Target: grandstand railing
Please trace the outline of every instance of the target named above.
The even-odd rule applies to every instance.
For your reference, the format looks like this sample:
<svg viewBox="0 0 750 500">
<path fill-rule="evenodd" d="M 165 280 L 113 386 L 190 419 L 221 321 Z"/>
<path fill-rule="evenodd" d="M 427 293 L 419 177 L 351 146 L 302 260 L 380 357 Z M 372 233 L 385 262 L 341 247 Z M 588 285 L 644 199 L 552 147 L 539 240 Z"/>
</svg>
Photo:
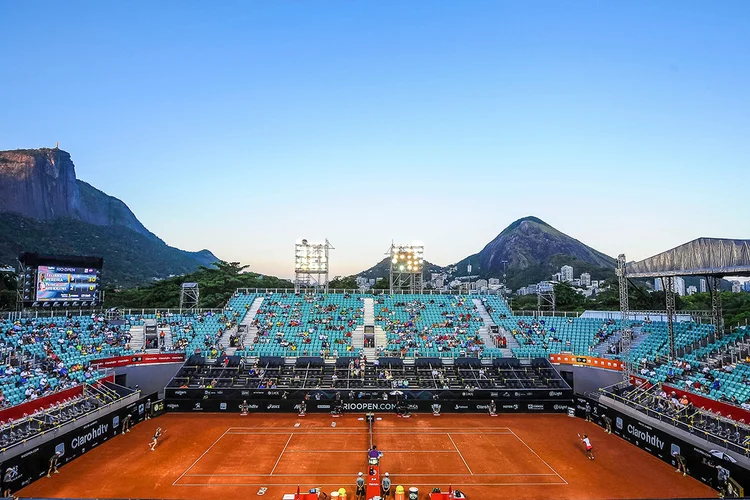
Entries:
<svg viewBox="0 0 750 500">
<path fill-rule="evenodd" d="M 726 449 L 750 457 L 750 438 L 746 439 L 743 444 L 737 444 L 709 431 L 692 424 L 687 423 L 679 419 L 679 414 L 675 416 L 667 415 L 641 403 L 621 396 L 605 389 L 601 388 L 599 392 L 614 400 L 637 410 L 651 417 L 697 436 L 708 442 L 722 446 Z M 736 430 L 741 428 L 746 436 L 750 434 L 750 425 L 718 415 L 702 409 L 693 407 L 685 407 L 684 412 L 693 412 L 687 418 L 694 422 L 697 415 L 702 415 L 704 420 L 720 422 L 728 426 L 734 426 Z M 641 399 L 650 395 L 650 391 L 657 386 L 650 386 L 645 390 L 636 389 L 638 398 Z"/>
<path fill-rule="evenodd" d="M 106 312 L 106 309 L 72 309 L 57 308 L 53 309 L 28 309 L 21 311 L 6 312 L 2 313 L 2 319 L 13 320 L 60 317 L 72 315 L 73 316 L 90 316 L 94 314 L 98 315 Z M 219 308 L 185 309 L 173 308 L 132 308 L 124 309 L 118 309 L 122 316 L 137 316 L 163 314 L 198 314 L 211 313 L 220 314 L 227 309 Z"/>
<path fill-rule="evenodd" d="M 329 289 L 328 294 L 345 294 L 369 296 L 412 295 L 443 295 L 448 296 L 463 295 L 503 295 L 499 290 L 484 290 L 480 291 L 476 290 L 469 291 L 424 289 L 420 292 L 412 292 L 408 290 L 395 290 L 392 294 L 389 290 L 375 289 L 369 289 L 365 290 L 359 289 Z M 317 291 L 302 289 L 298 292 L 291 288 L 242 288 L 237 290 L 240 293 L 253 294 L 276 293 L 281 293 L 294 294 L 298 293 L 303 294 L 326 295 L 326 293 L 320 290 Z"/>
</svg>

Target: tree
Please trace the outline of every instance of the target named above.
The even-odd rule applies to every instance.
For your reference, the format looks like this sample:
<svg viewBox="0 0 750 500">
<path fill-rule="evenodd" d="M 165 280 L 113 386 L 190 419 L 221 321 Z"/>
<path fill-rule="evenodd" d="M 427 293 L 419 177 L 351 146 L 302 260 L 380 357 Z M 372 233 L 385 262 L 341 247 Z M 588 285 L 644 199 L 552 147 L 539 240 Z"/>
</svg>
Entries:
<svg viewBox="0 0 750 500">
<path fill-rule="evenodd" d="M 556 309 L 568 311 L 572 311 L 582 309 L 587 299 L 581 294 L 568 282 L 559 282 L 554 285 L 554 289 L 556 302 Z"/>
<path fill-rule="evenodd" d="M 356 276 L 348 276 L 346 277 L 337 277 L 329 282 L 329 289 L 339 289 L 355 290 L 359 288 L 359 286 L 356 282 Z"/>
</svg>

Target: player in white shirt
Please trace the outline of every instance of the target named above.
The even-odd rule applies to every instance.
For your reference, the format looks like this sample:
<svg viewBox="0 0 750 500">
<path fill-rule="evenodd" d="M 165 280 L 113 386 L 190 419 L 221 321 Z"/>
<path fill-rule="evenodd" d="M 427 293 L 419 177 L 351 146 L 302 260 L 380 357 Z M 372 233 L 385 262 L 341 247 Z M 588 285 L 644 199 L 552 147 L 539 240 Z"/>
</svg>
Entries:
<svg viewBox="0 0 750 500">
<path fill-rule="evenodd" d="M 581 440 L 585 447 L 587 455 L 589 459 L 593 460 L 594 458 L 593 451 L 592 453 L 593 448 L 587 434 L 584 434 Z M 580 434 L 579 437 L 580 439 Z"/>
</svg>

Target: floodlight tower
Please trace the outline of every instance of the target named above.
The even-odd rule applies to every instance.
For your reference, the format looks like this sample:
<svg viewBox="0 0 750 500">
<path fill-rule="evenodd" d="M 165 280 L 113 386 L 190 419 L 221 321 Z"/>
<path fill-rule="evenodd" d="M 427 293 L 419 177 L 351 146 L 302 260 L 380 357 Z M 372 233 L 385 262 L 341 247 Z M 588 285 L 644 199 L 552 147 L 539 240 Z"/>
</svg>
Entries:
<svg viewBox="0 0 750 500">
<path fill-rule="evenodd" d="M 423 293 L 424 245 L 415 241 L 412 244 L 404 245 L 400 245 L 392 244 L 388 253 L 390 260 L 390 294 L 397 290 L 407 290 L 411 293 Z"/>
<path fill-rule="evenodd" d="M 334 249 L 327 239 L 322 243 L 315 244 L 309 243 L 307 239 L 302 239 L 295 244 L 295 291 L 299 292 L 301 288 L 314 287 L 316 293 L 322 284 L 325 288 L 325 293 L 328 293 L 329 271 L 329 250 Z"/>
</svg>

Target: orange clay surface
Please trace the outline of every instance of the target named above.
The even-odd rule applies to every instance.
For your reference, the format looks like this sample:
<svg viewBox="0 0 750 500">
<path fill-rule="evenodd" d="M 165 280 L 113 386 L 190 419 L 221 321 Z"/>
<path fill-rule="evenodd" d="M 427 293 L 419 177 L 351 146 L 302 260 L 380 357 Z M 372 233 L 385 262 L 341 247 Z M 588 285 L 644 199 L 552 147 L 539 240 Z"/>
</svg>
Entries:
<svg viewBox="0 0 750 500">
<path fill-rule="evenodd" d="M 129 434 L 118 436 L 61 468 L 59 475 L 37 481 L 18 493 L 22 497 L 201 499 L 253 499 L 261 486 L 269 488 L 263 499 L 278 500 L 285 494 L 320 486 L 327 494 L 343 486 L 351 493 L 357 472 L 366 470 L 366 451 L 371 441 L 363 413 L 334 419 L 327 415 L 288 415 L 169 414 L 137 425 Z M 421 499 L 434 487 L 461 489 L 473 500 L 501 498 L 528 499 L 566 498 L 570 499 L 716 497 L 716 492 L 694 479 L 677 474 L 671 466 L 594 425 L 565 415 L 501 415 L 494 418 L 484 415 L 444 415 L 414 414 L 407 420 L 391 414 L 380 414 L 374 426 L 374 443 L 382 451 L 381 472 L 389 471 L 394 485 L 418 486 Z M 588 460 L 576 433 L 588 433 L 594 447 L 595 460 Z M 167 430 L 154 452 L 147 447 L 157 425 Z"/>
</svg>

